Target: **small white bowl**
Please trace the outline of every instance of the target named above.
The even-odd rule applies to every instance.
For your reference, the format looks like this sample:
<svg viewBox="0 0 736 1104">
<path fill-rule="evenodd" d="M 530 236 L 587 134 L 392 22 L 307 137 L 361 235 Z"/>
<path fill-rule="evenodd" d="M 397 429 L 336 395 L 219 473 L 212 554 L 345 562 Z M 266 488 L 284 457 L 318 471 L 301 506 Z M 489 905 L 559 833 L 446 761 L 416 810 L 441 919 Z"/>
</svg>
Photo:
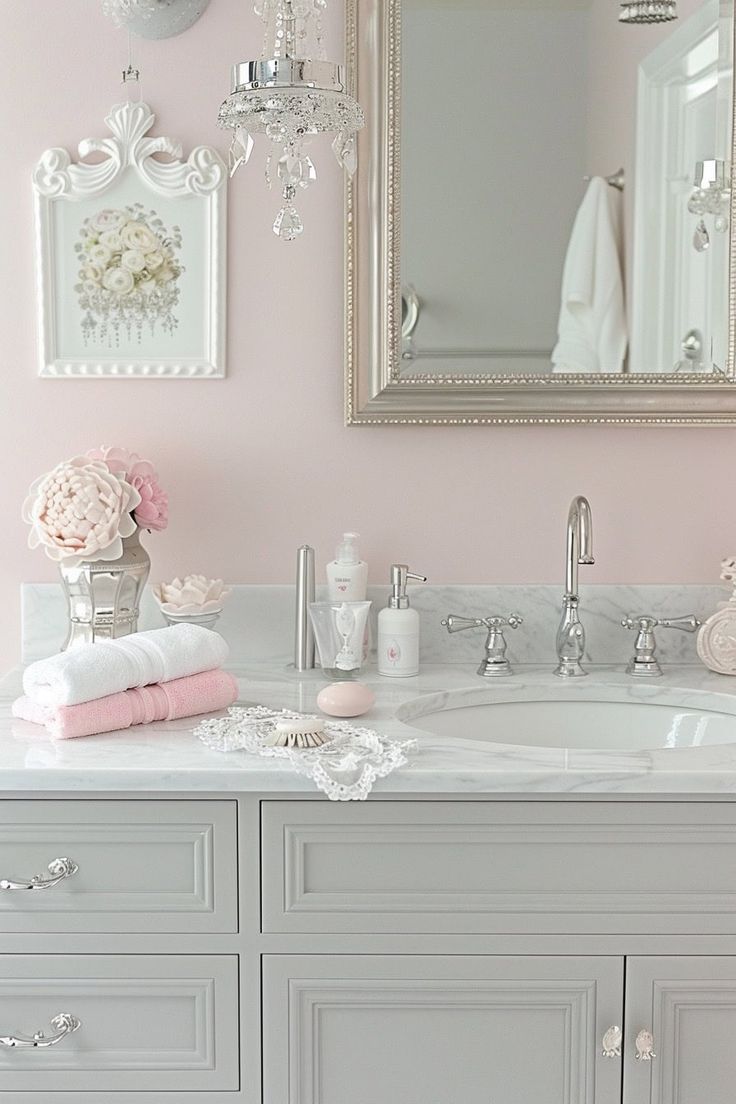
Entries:
<svg viewBox="0 0 736 1104">
<path fill-rule="evenodd" d="M 169 626 L 183 623 L 197 625 L 210 629 L 213 629 L 222 612 L 222 607 L 202 613 L 174 613 L 165 611 L 161 609 L 162 614 Z"/>
</svg>

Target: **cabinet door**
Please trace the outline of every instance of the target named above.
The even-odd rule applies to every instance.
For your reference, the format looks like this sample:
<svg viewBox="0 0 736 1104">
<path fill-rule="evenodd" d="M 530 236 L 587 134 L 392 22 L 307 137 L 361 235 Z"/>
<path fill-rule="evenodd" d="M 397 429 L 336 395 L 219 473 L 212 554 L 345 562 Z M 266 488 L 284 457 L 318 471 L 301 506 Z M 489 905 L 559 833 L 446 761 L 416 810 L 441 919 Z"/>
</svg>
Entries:
<svg viewBox="0 0 736 1104">
<path fill-rule="evenodd" d="M 626 987 L 626 1031 L 624 1069 L 624 1104 L 733 1104 L 736 1099 L 736 957 L 636 957 L 628 959 Z M 654 1056 L 651 1061 L 636 1059 L 635 1039 L 640 1030 L 652 1031 Z"/>
<path fill-rule="evenodd" d="M 284 955 L 264 957 L 264 1100 L 271 1104 L 520 1104 L 621 1104 L 621 1061 L 602 1058 L 600 1040 L 607 1027 L 620 1023 L 623 1004 L 623 959 L 613 957 L 361 956 Z"/>
</svg>

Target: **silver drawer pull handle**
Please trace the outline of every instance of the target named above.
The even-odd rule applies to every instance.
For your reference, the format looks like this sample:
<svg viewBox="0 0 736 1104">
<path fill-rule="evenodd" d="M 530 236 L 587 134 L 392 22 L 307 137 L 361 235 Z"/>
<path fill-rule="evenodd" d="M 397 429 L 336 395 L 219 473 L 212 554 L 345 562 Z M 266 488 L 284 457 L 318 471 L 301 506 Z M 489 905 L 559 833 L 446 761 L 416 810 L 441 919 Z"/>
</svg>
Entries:
<svg viewBox="0 0 736 1104">
<path fill-rule="evenodd" d="M 27 880 L 0 879 L 0 890 L 40 890 L 52 888 L 64 880 L 76 874 L 79 869 L 78 865 L 71 859 L 64 857 L 53 859 L 48 866 L 49 878 L 38 874 Z"/>
<path fill-rule="evenodd" d="M 79 1029 L 81 1025 L 81 1021 L 70 1013 L 58 1013 L 50 1022 L 55 1031 L 53 1035 L 46 1035 L 42 1032 L 37 1032 L 32 1036 L 21 1035 L 0 1037 L 0 1046 L 25 1049 L 30 1048 L 42 1049 L 54 1046 L 67 1036 Z"/>
<path fill-rule="evenodd" d="M 654 1044 L 654 1039 L 652 1034 L 649 1030 L 643 1029 L 637 1034 L 635 1042 L 636 1051 L 635 1060 L 650 1061 L 657 1056 L 653 1050 Z"/>
<path fill-rule="evenodd" d="M 622 1035 L 622 1029 L 618 1026 L 612 1026 L 604 1033 L 602 1041 L 602 1056 L 609 1059 L 621 1057 Z"/>
</svg>

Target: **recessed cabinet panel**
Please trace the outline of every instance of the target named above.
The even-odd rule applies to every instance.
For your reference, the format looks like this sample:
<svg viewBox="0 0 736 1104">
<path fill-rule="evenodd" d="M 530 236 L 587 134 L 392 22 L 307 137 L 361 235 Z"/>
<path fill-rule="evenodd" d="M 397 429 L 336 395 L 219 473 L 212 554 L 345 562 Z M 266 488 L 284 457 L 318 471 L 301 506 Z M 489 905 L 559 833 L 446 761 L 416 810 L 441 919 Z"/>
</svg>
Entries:
<svg viewBox="0 0 736 1104">
<path fill-rule="evenodd" d="M 0 1045 L 0 1100 L 7 1091 L 46 1092 L 52 1101 L 54 1092 L 79 1091 L 114 1092 L 126 1090 L 156 1091 L 237 1090 L 239 1084 L 238 1029 L 238 956 L 137 956 L 16 955 L 0 957 L 0 1037 L 28 1036 L 39 1030 L 54 1035 L 50 1022 L 58 1013 L 69 1013 L 81 1021 L 81 1026 L 49 1049 L 25 1049 Z"/>
<path fill-rule="evenodd" d="M 506 1104 L 620 1104 L 622 1062 L 603 1058 L 597 1041 L 621 1013 L 624 960 L 617 958 L 374 956 L 265 956 L 264 961 L 264 1100 L 271 1104 Z"/>
<path fill-rule="evenodd" d="M 736 1099 L 736 957 L 630 957 L 627 964 L 626 1005 L 627 1042 L 625 1051 L 624 1104 L 733 1104 Z M 650 1061 L 636 1060 L 635 1037 L 641 1029 L 652 1031 L 655 1057 Z"/>
<path fill-rule="evenodd" d="M 68 857 L 77 864 L 79 871 L 52 887 L 33 891 L 0 889 L 0 932 L 147 932 L 224 933 L 237 931 L 237 872 L 236 803 L 232 801 L 89 801 L 83 799 L 64 801 L 0 801 L 0 879 L 19 881 L 38 875 L 48 878 L 48 864 L 58 857 Z"/>
<path fill-rule="evenodd" d="M 547 802 L 374 802 L 336 806 L 325 802 L 263 802 L 263 923 L 265 932 L 558 933 L 736 934 L 736 803 Z"/>
</svg>

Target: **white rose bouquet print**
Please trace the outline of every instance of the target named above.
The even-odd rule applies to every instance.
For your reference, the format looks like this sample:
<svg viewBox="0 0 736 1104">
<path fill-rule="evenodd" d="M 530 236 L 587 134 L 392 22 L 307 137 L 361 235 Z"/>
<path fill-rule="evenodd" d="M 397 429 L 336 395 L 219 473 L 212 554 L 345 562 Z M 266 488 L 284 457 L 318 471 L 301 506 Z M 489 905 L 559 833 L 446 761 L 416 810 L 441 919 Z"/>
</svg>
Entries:
<svg viewBox="0 0 736 1104">
<path fill-rule="evenodd" d="M 78 161 L 62 146 L 45 149 L 33 171 L 40 376 L 58 378 L 222 378 L 226 375 L 227 169 L 216 149 L 197 145 L 185 159 L 180 141 L 150 132 L 155 120 L 149 106 L 140 101 L 113 105 L 104 120 L 111 134 L 104 138 L 83 138 L 78 144 Z"/>
<path fill-rule="evenodd" d="M 93 339 L 113 345 L 123 329 L 128 337 L 136 333 L 140 342 L 145 326 L 154 335 L 157 326 L 166 334 L 172 335 L 179 323 L 174 313 L 179 300 L 179 278 L 185 269 L 177 257 L 182 245 L 181 229 L 176 225 L 169 231 L 155 210 L 145 211 L 142 204 L 137 203 L 122 209 L 104 209 L 84 220 L 75 248 L 79 261 L 79 283 L 75 288 L 82 313 L 81 327 L 86 343 Z"/>
</svg>

